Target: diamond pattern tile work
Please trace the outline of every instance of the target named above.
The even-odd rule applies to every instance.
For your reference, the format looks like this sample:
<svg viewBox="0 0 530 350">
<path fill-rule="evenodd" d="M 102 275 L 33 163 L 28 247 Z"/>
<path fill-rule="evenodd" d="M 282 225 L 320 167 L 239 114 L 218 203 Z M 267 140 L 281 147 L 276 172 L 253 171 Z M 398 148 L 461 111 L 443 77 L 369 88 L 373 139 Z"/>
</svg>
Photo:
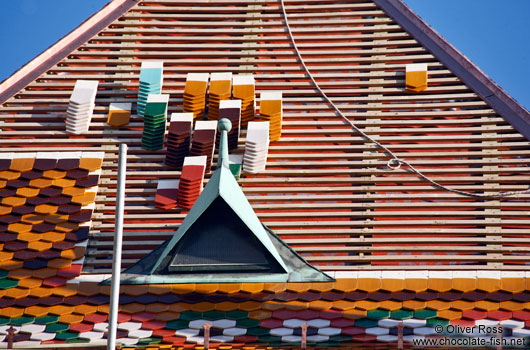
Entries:
<svg viewBox="0 0 530 350">
<path fill-rule="evenodd" d="M 241 127 L 246 129 L 248 122 L 249 122 L 254 120 L 255 114 L 255 80 L 253 75 L 243 74 L 233 75 L 232 82 L 232 99 L 241 99 Z"/>
<path fill-rule="evenodd" d="M 209 73 L 188 73 L 184 90 L 184 102 L 183 111 L 193 113 L 194 118 L 199 118 L 199 121 L 203 119 L 205 114 L 206 98 L 206 92 L 209 79 Z"/>
<path fill-rule="evenodd" d="M 172 113 L 168 132 L 167 145 L 167 151 L 165 161 L 165 163 L 169 166 L 180 168 L 183 166 L 184 159 L 189 153 L 191 142 L 191 136 L 193 121 L 193 113 Z"/>
<path fill-rule="evenodd" d="M 219 107 L 220 101 L 225 100 L 229 100 L 231 96 L 232 84 L 232 72 L 222 72 L 220 73 L 211 73 L 210 79 L 210 83 L 208 96 L 209 100 L 208 105 L 208 120 L 216 120 L 220 119 L 219 114 Z"/>
<path fill-rule="evenodd" d="M 163 62 L 159 61 L 151 61 L 149 62 L 142 62 L 140 74 L 139 85 L 138 97 L 137 104 L 137 115 L 143 118 L 144 114 L 147 100 L 149 94 L 161 94 L 163 82 Z"/>
</svg>

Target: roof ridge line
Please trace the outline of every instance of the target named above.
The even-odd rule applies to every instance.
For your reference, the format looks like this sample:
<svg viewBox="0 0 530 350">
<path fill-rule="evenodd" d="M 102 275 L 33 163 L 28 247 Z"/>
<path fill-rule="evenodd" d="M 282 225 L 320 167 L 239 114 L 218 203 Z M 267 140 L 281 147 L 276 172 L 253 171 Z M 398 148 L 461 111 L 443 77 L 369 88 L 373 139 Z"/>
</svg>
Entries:
<svg viewBox="0 0 530 350">
<path fill-rule="evenodd" d="M 142 0 L 111 0 L 102 7 L 102 8 L 71 31 L 23 66 L 10 76 L 0 83 L 0 104 L 5 102 L 56 64 L 71 53 L 76 48 L 86 42 L 100 31 L 101 31 Z"/>
<path fill-rule="evenodd" d="M 401 0 L 372 0 L 379 7 L 423 46 L 430 51 L 436 58 L 459 78 L 492 108 L 530 141 L 530 112 L 512 97 L 468 58 L 453 46 Z"/>
</svg>

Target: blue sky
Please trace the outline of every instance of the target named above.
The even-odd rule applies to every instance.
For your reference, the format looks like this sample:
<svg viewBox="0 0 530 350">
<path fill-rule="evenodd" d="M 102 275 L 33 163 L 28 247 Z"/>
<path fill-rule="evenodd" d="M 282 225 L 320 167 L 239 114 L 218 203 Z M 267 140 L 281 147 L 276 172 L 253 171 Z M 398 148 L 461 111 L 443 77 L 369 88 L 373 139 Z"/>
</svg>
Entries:
<svg viewBox="0 0 530 350">
<path fill-rule="evenodd" d="M 530 90 L 527 83 L 530 77 L 530 0 L 404 0 L 408 5 L 458 49 L 473 61 L 488 75 L 524 106 L 530 110 Z M 107 0 L 0 0 L 0 29 L 2 46 L 0 44 L 0 82 L 70 31 L 109 1 Z"/>
</svg>

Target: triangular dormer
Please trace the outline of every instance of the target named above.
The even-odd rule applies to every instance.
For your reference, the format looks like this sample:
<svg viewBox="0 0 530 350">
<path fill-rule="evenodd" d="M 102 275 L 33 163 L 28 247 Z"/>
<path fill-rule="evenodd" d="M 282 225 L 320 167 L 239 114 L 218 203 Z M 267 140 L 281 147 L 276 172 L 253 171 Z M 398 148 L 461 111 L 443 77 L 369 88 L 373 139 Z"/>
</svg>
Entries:
<svg viewBox="0 0 530 350">
<path fill-rule="evenodd" d="M 229 168 L 227 134 L 231 127 L 230 120 L 224 119 L 219 122 L 221 137 L 218 166 L 204 190 L 174 235 L 151 253 L 127 269 L 122 276 L 124 283 L 160 283 L 241 282 L 288 282 L 332 281 L 333 279 L 310 265 L 301 257 L 292 250 L 277 236 L 261 223 L 239 186 Z"/>
</svg>

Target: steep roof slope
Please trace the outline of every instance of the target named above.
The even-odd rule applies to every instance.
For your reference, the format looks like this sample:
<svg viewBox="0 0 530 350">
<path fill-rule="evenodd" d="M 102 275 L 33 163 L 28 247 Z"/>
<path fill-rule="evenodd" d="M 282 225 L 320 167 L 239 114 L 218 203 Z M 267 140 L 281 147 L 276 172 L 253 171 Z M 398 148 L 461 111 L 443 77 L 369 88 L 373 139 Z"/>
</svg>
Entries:
<svg viewBox="0 0 530 350">
<path fill-rule="evenodd" d="M 526 254 L 528 194 L 502 200 L 486 200 L 463 197 L 433 187 L 404 169 L 390 170 L 385 154 L 351 130 L 324 102 L 300 67 L 284 27 L 279 2 L 201 1 L 191 4 L 164 0 L 113 3 L 99 26 L 116 17 L 113 22 L 70 53 L 1 105 L 4 150 L 31 149 L 70 150 L 102 148 L 106 151 L 102 180 L 85 267 L 85 272 L 109 272 L 112 243 L 116 144 L 126 142 L 130 145 L 124 264 L 130 264 L 153 249 L 179 226 L 187 212 L 178 210 L 160 211 L 152 205 L 157 179 L 179 177 L 180 172 L 163 165 L 164 151 L 152 152 L 140 148 L 142 120 L 134 115 L 129 125 L 115 130 L 105 124 L 109 102 L 136 102 L 140 62 L 144 60 L 164 60 L 164 92 L 171 95 L 169 112 L 181 111 L 184 80 L 187 72 L 213 72 L 254 73 L 258 91 L 282 90 L 285 96 L 282 138 L 271 145 L 267 171 L 261 175 L 247 175 L 239 181 L 261 220 L 310 262 L 325 270 L 345 270 L 417 263 L 437 268 L 449 263 L 471 268 L 503 265 L 518 269 Z M 453 62 L 441 54 L 444 44 L 396 1 L 378 2 L 292 1 L 285 6 L 299 47 L 318 82 L 354 123 L 440 183 L 467 191 L 484 193 L 528 189 L 528 140 L 508 123 L 520 117 L 516 123 L 523 133 L 527 112 L 501 97 L 498 90 L 470 69 L 477 82 L 473 82 L 454 64 L 464 62 L 451 51 Z M 76 79 L 96 79 L 100 81 L 91 131 L 79 138 L 64 134 L 64 112 Z M 429 89 L 415 95 L 403 89 L 405 64 L 422 62 L 429 65 Z M 496 95 L 495 110 L 481 96 L 489 99 Z M 72 43 L 87 39 L 81 34 Z M 481 84 L 480 91 L 471 90 Z"/>
</svg>

